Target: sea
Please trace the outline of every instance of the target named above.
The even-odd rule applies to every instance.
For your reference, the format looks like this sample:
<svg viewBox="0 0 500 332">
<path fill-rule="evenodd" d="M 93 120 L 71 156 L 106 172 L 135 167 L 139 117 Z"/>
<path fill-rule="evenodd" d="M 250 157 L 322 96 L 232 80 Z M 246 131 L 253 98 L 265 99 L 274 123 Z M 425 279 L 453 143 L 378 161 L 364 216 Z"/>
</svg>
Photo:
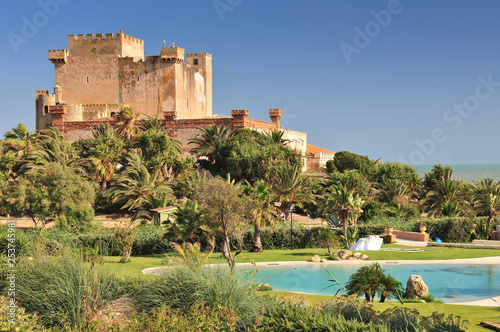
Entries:
<svg viewBox="0 0 500 332">
<path fill-rule="evenodd" d="M 474 180 L 479 181 L 485 178 L 491 178 L 496 181 L 500 181 L 500 164 L 459 164 L 455 165 L 450 165 L 453 169 L 453 180 L 463 180 L 470 183 Z M 416 165 L 415 168 L 419 176 L 423 177 L 425 173 L 427 173 L 431 171 L 434 165 Z M 442 164 L 444 168 L 445 164 Z"/>
</svg>

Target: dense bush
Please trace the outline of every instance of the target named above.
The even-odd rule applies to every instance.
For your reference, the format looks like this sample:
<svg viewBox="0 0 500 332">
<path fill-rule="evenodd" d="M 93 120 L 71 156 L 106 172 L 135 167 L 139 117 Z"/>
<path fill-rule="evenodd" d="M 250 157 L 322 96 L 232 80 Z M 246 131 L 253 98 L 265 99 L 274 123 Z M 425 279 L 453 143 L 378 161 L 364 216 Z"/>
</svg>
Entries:
<svg viewBox="0 0 500 332">
<path fill-rule="evenodd" d="M 106 273 L 91 269 L 89 265 L 83 263 L 76 257 L 71 255 L 53 257 L 47 256 L 37 258 L 33 260 L 24 260 L 18 265 L 17 286 L 16 298 L 19 304 L 31 313 L 36 312 L 45 326 L 76 327 L 79 323 L 90 319 L 98 309 L 104 305 L 105 301 L 114 299 L 122 294 L 114 277 Z"/>
<path fill-rule="evenodd" d="M 261 299 L 255 290 L 250 287 L 250 283 L 237 274 L 233 275 L 227 267 L 201 267 L 194 263 L 188 262 L 172 269 L 164 269 L 162 278 L 157 278 L 134 294 L 135 303 L 138 310 L 149 310 L 155 307 L 159 307 L 165 303 L 175 309 L 181 309 L 186 314 L 195 303 L 203 303 L 211 308 L 225 307 L 234 309 L 238 315 L 238 326 L 242 328 L 253 326 L 257 317 L 260 313 L 262 308 Z"/>
<path fill-rule="evenodd" d="M 13 243 L 9 241 L 9 227 L 6 225 L 0 225 L 0 255 L 7 255 L 8 253 L 9 244 L 14 245 L 16 257 L 23 255 L 28 248 L 30 243 L 30 239 L 29 238 L 24 231 L 17 229 L 16 228 L 14 232 L 15 236 Z"/>
<path fill-rule="evenodd" d="M 427 225 L 427 232 L 432 240 L 438 237 L 444 242 L 453 243 L 463 243 L 472 240 L 471 233 L 474 223 L 479 222 L 480 218 L 472 219 L 474 220 L 463 218 L 441 218 L 439 219 L 427 219 L 421 223 Z M 418 231 L 421 224 L 416 224 L 413 231 Z"/>
<path fill-rule="evenodd" d="M 333 313 L 330 307 L 326 310 L 320 307 L 311 307 L 308 302 L 294 301 L 279 301 L 270 299 L 267 303 L 265 313 L 262 321 L 262 325 L 257 331 L 325 331 L 343 331 L 347 332 L 358 331 L 389 331 L 382 325 L 374 325 L 370 323 L 365 323 L 355 320 L 347 320 L 341 315 L 331 314 Z"/>
<path fill-rule="evenodd" d="M 202 303 L 195 303 L 187 310 L 173 309 L 164 304 L 159 307 L 153 308 L 150 313 L 146 313 L 136 314 L 131 317 L 129 325 L 124 331 L 134 332 L 151 331 L 188 332 L 194 331 L 203 332 L 228 331 L 229 332 L 237 330 L 238 315 L 236 311 L 230 307 L 210 307 L 206 306 Z"/>
<path fill-rule="evenodd" d="M 135 241 L 133 245 L 132 252 L 135 255 L 140 255 L 161 254 L 167 252 L 171 252 L 172 250 L 170 243 L 171 241 L 165 235 L 165 230 L 160 226 L 153 224 L 148 224 L 144 225 L 140 225 L 136 237 Z"/>
</svg>

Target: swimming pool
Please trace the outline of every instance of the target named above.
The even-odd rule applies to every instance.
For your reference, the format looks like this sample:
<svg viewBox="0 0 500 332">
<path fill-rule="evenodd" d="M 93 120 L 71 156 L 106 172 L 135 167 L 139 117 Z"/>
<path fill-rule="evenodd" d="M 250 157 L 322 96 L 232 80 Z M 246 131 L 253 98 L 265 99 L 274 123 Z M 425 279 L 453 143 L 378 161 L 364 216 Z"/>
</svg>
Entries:
<svg viewBox="0 0 500 332">
<path fill-rule="evenodd" d="M 453 303 L 473 301 L 494 297 L 500 295 L 500 265 L 494 264 L 406 264 L 402 263 L 396 264 L 382 263 L 381 265 L 385 272 L 389 273 L 405 286 L 409 277 L 414 274 L 420 275 L 429 288 L 429 293 L 436 298 L 448 303 Z M 324 289 L 334 283 L 328 281 L 332 277 L 322 268 L 324 267 L 340 281 L 345 284 L 349 280 L 349 276 L 358 270 L 361 265 L 341 264 L 317 264 L 313 263 L 301 264 L 257 263 L 258 272 L 248 278 L 254 278 L 256 282 L 267 283 L 275 290 L 307 293 L 323 295 L 334 295 L 340 288 L 336 286 Z M 237 270 L 242 272 L 252 270 L 250 266 L 238 266 Z"/>
</svg>

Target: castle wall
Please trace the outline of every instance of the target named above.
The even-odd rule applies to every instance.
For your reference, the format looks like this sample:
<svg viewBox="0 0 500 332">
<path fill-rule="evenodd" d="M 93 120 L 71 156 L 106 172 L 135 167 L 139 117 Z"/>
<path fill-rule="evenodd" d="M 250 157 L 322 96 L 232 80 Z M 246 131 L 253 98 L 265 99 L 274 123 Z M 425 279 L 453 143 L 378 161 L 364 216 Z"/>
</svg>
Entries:
<svg viewBox="0 0 500 332">
<path fill-rule="evenodd" d="M 118 55 L 88 55 L 86 56 L 71 56 L 67 58 L 67 63 L 55 63 L 55 83 L 63 88 L 63 102 L 67 104 L 81 104 L 120 103 L 118 65 Z M 79 120 L 75 117 L 74 120 Z"/>
</svg>

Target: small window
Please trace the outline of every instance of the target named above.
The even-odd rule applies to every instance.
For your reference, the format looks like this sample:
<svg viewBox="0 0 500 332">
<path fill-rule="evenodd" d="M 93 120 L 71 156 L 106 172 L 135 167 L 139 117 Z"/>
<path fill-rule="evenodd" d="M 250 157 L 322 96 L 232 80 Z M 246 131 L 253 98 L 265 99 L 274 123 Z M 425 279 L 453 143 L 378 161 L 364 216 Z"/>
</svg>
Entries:
<svg viewBox="0 0 500 332">
<path fill-rule="evenodd" d="M 193 59 L 193 63 L 194 65 L 198 65 L 198 59 Z"/>
<path fill-rule="evenodd" d="M 86 80 L 88 84 L 89 81 L 89 77 L 88 76 Z"/>
<path fill-rule="evenodd" d="M 137 81 L 141 80 L 140 79 L 139 74 L 137 77 Z"/>
<path fill-rule="evenodd" d="M 116 113 L 115 112 L 111 112 L 111 117 L 115 117 Z"/>
<path fill-rule="evenodd" d="M 49 109 L 48 105 L 45 105 L 44 108 L 44 114 L 48 114 L 49 113 Z"/>
</svg>

